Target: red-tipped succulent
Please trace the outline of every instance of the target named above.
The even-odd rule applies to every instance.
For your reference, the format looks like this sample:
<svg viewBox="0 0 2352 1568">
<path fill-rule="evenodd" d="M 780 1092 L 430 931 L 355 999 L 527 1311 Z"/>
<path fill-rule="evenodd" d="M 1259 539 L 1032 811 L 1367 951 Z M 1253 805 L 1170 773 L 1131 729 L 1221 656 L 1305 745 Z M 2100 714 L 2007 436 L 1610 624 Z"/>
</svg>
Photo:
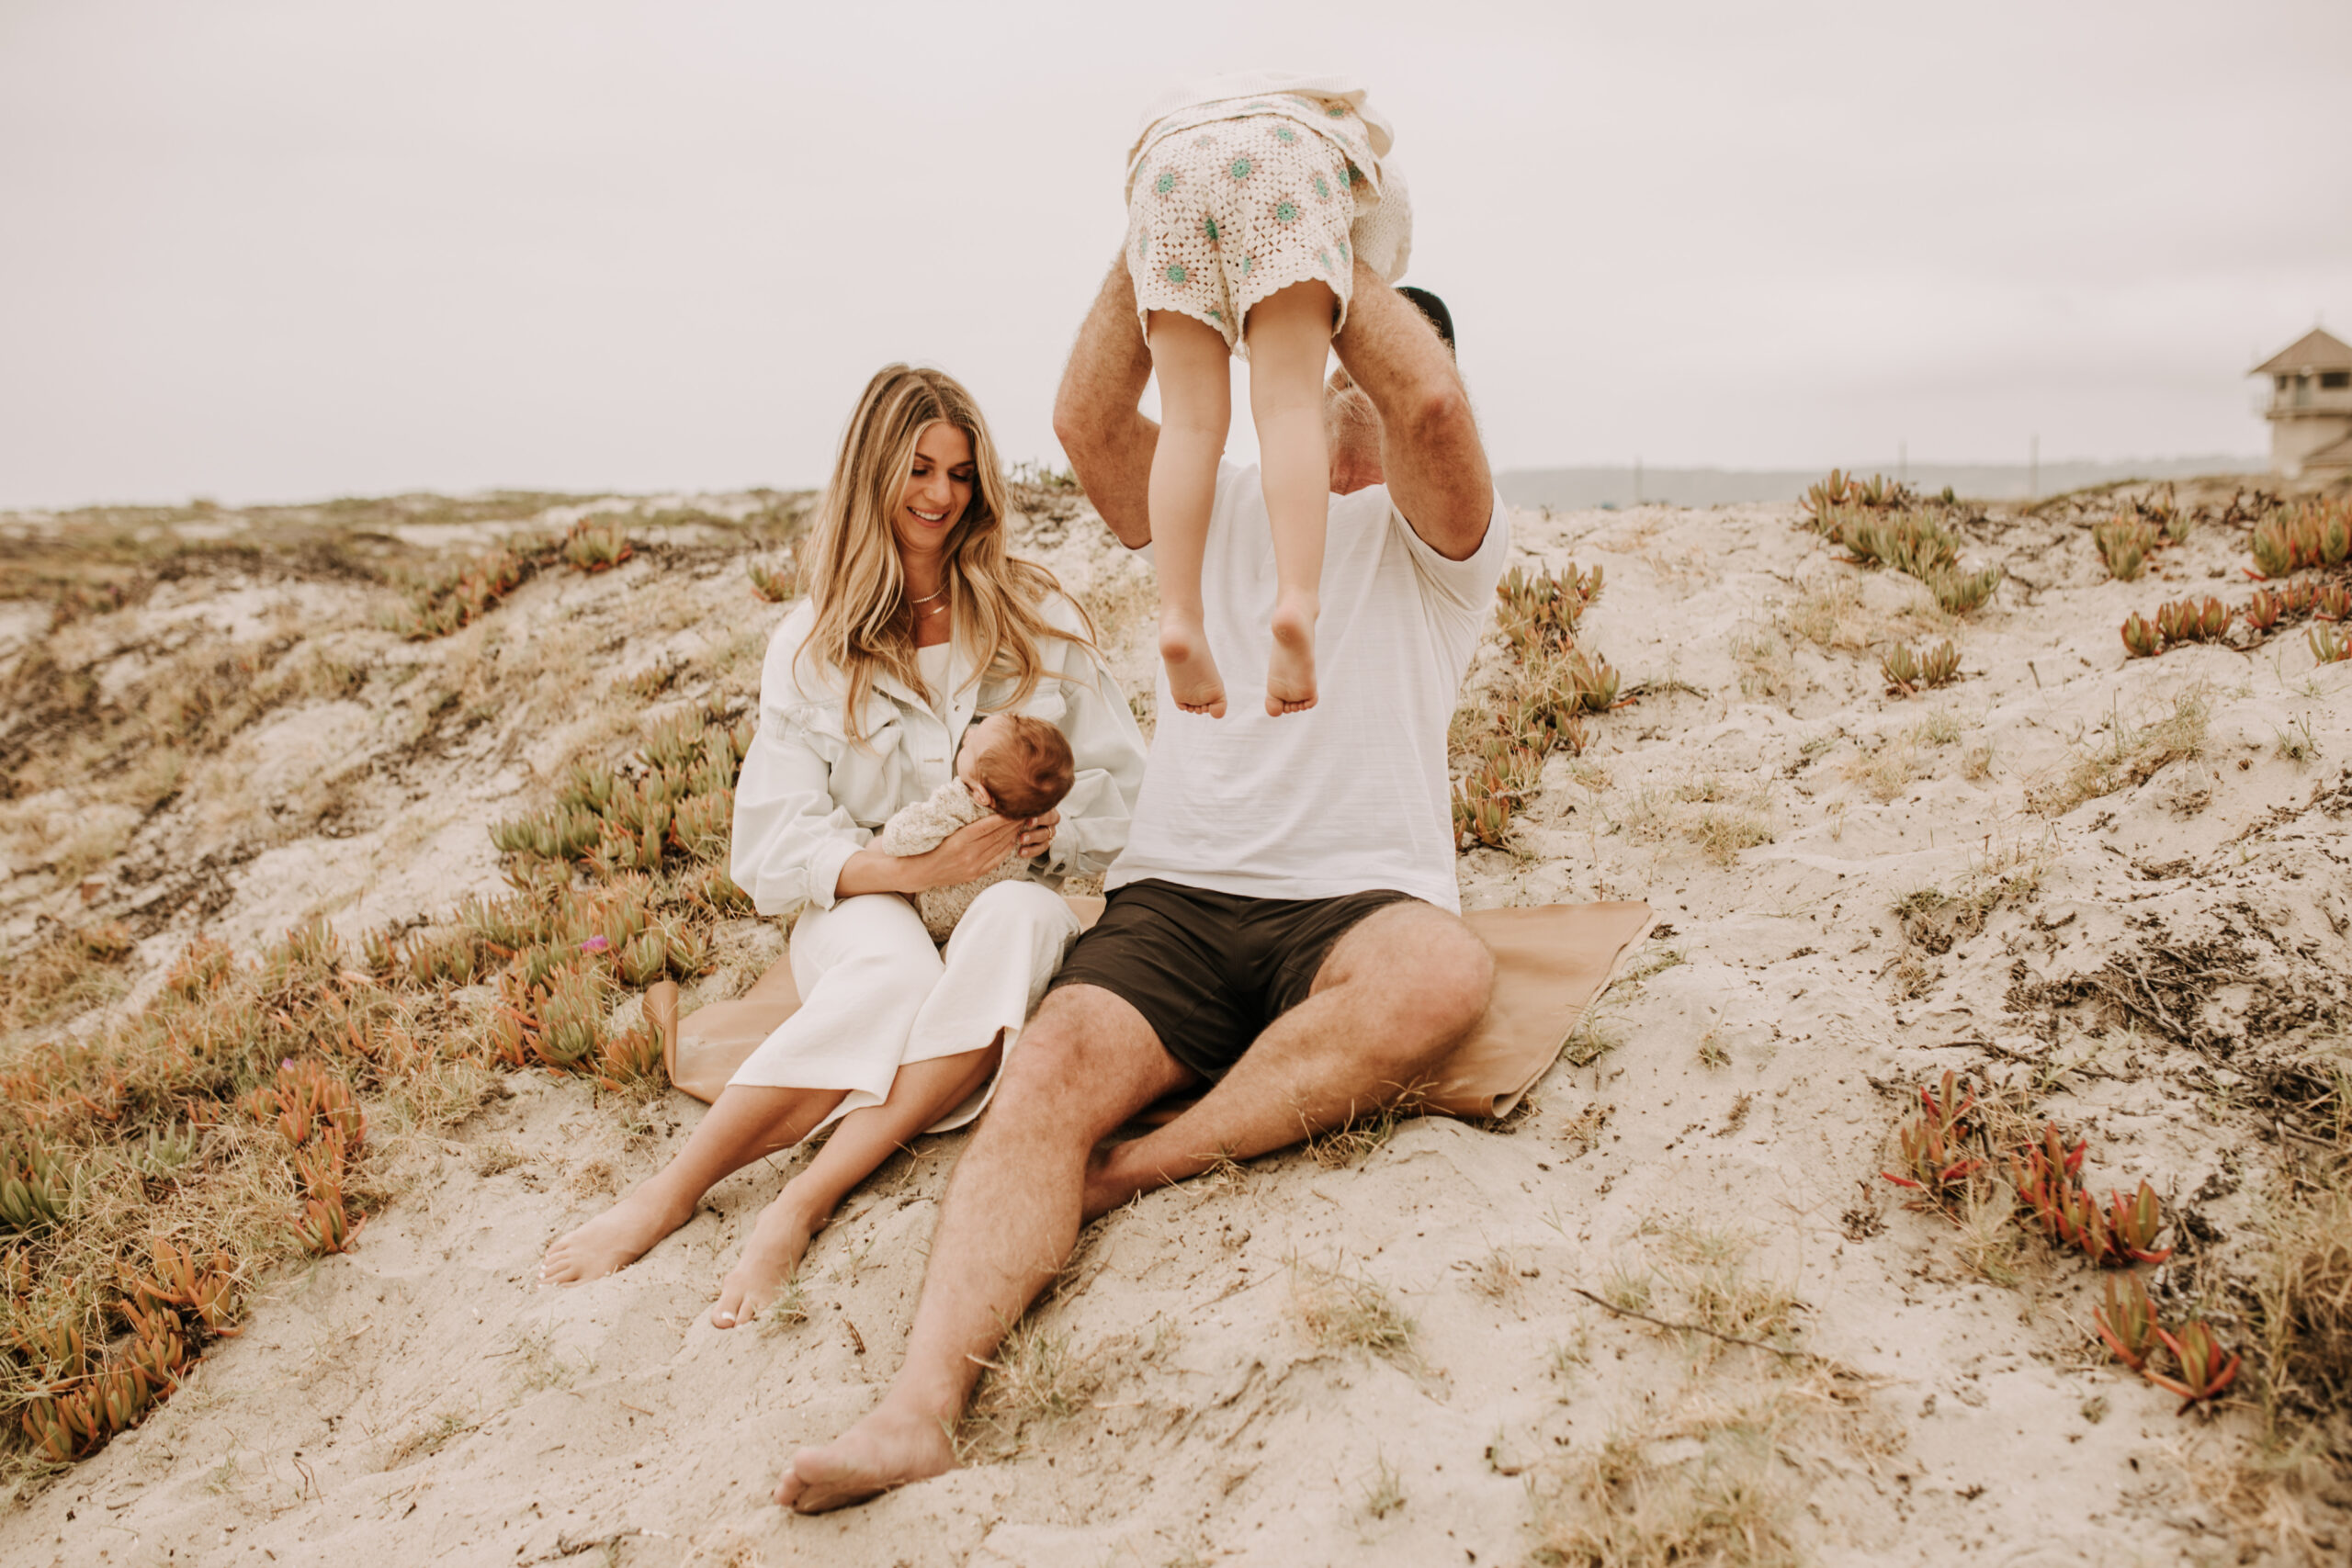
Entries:
<svg viewBox="0 0 2352 1568">
<path fill-rule="evenodd" d="M 2233 1383 L 2241 1367 L 2241 1357 L 2225 1349 L 2204 1322 L 2192 1320 L 2177 1336 L 2159 1326 L 2155 1334 L 2175 1358 L 2180 1376 L 2171 1378 L 2143 1367 L 2141 1373 L 2151 1382 L 2184 1398 L 2183 1414 L 2199 1403 L 2213 1400 Z"/>
<path fill-rule="evenodd" d="M 2154 1249 L 2154 1240 L 2164 1223 L 2160 1201 L 2150 1184 L 2143 1179 L 2136 1194 L 2128 1200 L 2120 1193 L 2111 1193 L 2111 1205 L 2105 1228 L 2119 1251 L 2131 1261 L 2159 1263 L 2170 1258 L 2173 1248 Z"/>
<path fill-rule="evenodd" d="M 2137 1273 L 2120 1275 L 2125 1286 L 2119 1292 L 2116 1275 L 2106 1279 L 2106 1306 L 2094 1312 L 2098 1333 L 2115 1355 L 2134 1371 L 2143 1371 L 2148 1359 L 2158 1347 L 2156 1313 Z"/>
</svg>

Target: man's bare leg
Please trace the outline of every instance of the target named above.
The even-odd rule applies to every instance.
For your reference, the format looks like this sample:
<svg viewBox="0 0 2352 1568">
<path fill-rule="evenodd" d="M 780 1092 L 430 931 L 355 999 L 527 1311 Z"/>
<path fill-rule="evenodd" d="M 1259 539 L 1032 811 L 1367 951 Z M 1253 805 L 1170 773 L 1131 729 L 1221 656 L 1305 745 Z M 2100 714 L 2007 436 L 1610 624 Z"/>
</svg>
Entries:
<svg viewBox="0 0 2352 1568">
<path fill-rule="evenodd" d="M 1182 710 L 1222 717 L 1227 705 L 1223 682 L 1205 634 L 1202 576 L 1218 468 L 1230 423 L 1230 359 L 1221 333 L 1178 311 L 1152 310 L 1149 317 L 1149 348 L 1160 388 L 1163 428 L 1153 456 L 1149 482 L 1149 513 L 1160 600 L 1159 647 L 1171 700 Z"/>
<path fill-rule="evenodd" d="M 1079 1235 L 1088 1153 L 1102 1138 L 1151 1101 L 1193 1081 L 1130 1005 L 1099 987 L 1073 985 L 1049 994 L 1010 1061 L 996 1100 L 957 1166 L 943 1208 L 904 1364 L 877 1408 L 831 1444 L 799 1450 L 786 1467 L 775 1494 L 776 1502 L 804 1513 L 823 1512 L 945 1471 L 955 1464 L 952 1433 L 983 1360 L 1067 1259 Z"/>
<path fill-rule="evenodd" d="M 709 1319 L 716 1327 L 729 1328 L 763 1312 L 796 1269 L 809 1243 L 845 1195 L 892 1155 L 982 1087 L 1000 1061 L 1000 1044 L 992 1043 L 982 1050 L 902 1066 L 882 1103 L 863 1107 L 843 1117 L 808 1168 L 793 1178 L 761 1214 L 733 1269 L 726 1275 Z"/>
<path fill-rule="evenodd" d="M 1248 1158 L 1295 1143 L 1399 1097 L 1478 1022 L 1492 986 L 1492 955 L 1455 916 L 1417 900 L 1383 907 L 1347 931 L 1326 957 L 1308 998 L 1272 1024 L 1212 1091 L 1182 1115 L 1145 1136 L 1101 1149 L 1090 1163 L 1084 1213 L 1091 1220 L 1142 1192 L 1202 1173 L 1223 1157 Z"/>
<path fill-rule="evenodd" d="M 573 1284 L 608 1275 L 634 1260 L 690 1218 L 703 1195 L 719 1180 L 766 1155 L 797 1145 L 839 1103 L 844 1090 L 727 1087 L 671 1163 L 599 1216 L 552 1244 L 538 1272 L 542 1283 Z"/>
<path fill-rule="evenodd" d="M 1302 282 L 1281 289 L 1252 306 L 1245 327 L 1250 353 L 1250 400 L 1261 446 L 1261 477 L 1272 537 L 1278 583 L 1265 699 L 1266 711 L 1273 716 L 1304 711 L 1316 704 L 1315 637 L 1329 502 L 1329 460 L 1325 423 L 1323 382 L 1337 302 L 1335 292 L 1320 282 Z"/>
</svg>

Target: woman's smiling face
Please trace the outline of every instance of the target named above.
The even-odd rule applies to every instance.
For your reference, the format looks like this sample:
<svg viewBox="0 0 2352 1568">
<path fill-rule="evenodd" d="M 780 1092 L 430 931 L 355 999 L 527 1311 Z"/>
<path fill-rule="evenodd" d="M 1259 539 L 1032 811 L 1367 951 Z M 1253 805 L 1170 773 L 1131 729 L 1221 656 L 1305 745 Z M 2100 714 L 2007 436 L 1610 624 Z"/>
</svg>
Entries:
<svg viewBox="0 0 2352 1568">
<path fill-rule="evenodd" d="M 903 558 L 935 557 L 969 503 L 977 479 L 972 441 L 962 428 L 941 420 L 926 426 L 918 436 L 910 471 L 891 519 Z"/>
</svg>

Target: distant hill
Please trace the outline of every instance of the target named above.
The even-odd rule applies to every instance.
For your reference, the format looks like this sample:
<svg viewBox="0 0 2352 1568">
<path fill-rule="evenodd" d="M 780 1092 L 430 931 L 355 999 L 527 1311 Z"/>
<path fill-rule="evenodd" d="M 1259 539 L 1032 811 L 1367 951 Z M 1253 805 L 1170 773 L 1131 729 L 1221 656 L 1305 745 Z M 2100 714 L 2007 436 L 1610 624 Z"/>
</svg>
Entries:
<svg viewBox="0 0 2352 1568">
<path fill-rule="evenodd" d="M 1688 506 L 1796 501 L 1826 469 L 1645 468 L 1571 468 L 1505 470 L 1497 476 L 1497 483 L 1510 504 L 1566 509 L 1663 502 Z M 1932 494 L 1949 486 L 1960 496 L 1983 500 L 2019 500 L 2135 478 L 2162 479 L 2222 474 L 2266 475 L 2267 459 L 2244 454 L 2109 462 L 2059 461 L 2041 464 L 2037 478 L 2026 466 L 1910 463 L 1902 472 L 1915 489 Z M 1858 465 L 1849 472 L 1897 474 L 1897 464 Z"/>
</svg>

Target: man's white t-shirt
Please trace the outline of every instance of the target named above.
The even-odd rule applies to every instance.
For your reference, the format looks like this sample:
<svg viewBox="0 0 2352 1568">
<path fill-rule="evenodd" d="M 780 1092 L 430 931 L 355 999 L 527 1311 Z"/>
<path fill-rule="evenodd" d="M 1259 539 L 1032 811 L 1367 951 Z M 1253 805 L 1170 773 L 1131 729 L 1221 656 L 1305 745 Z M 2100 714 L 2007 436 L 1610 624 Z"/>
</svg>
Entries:
<svg viewBox="0 0 2352 1568">
<path fill-rule="evenodd" d="M 1498 495 L 1484 541 L 1466 561 L 1448 560 L 1419 537 L 1380 485 L 1330 499 L 1317 642 L 1317 706 L 1304 713 L 1270 717 L 1262 706 L 1277 585 L 1271 532 L 1257 468 L 1221 464 L 1207 541 L 1203 587 L 1210 647 L 1227 687 L 1227 713 L 1222 719 L 1182 712 L 1171 704 L 1163 670 L 1157 682 L 1158 720 L 1128 843 L 1105 877 L 1106 888 L 1153 878 L 1215 892 L 1277 899 L 1323 898 L 1377 889 L 1399 890 L 1452 911 L 1459 909 L 1446 753 L 1448 724 L 1510 549 L 1507 521 Z"/>
</svg>

